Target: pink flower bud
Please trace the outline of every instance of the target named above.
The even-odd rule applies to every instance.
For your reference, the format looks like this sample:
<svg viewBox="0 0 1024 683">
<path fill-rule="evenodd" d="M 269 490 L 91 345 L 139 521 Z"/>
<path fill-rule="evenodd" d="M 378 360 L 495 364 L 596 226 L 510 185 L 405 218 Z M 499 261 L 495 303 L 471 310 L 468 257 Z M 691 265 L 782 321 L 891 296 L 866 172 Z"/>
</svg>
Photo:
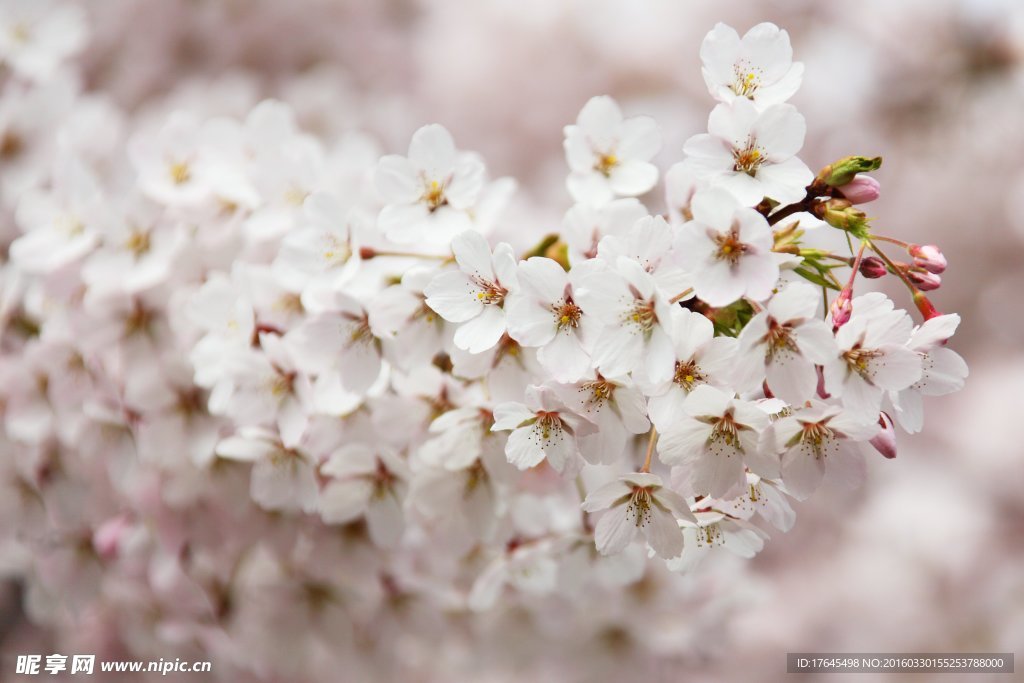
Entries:
<svg viewBox="0 0 1024 683">
<path fill-rule="evenodd" d="M 833 323 L 833 330 L 837 329 L 848 322 L 852 313 L 852 293 L 848 288 L 844 288 L 833 302 L 830 310 Z"/>
<path fill-rule="evenodd" d="M 854 204 L 862 204 L 871 202 L 877 199 L 880 195 L 880 183 L 870 176 L 858 175 L 848 183 L 837 188 L 847 200 Z"/>
<path fill-rule="evenodd" d="M 891 459 L 896 457 L 897 451 L 896 437 L 893 422 L 891 418 L 883 412 L 879 414 L 879 423 L 881 427 L 881 431 L 874 437 L 870 440 L 870 444 L 881 454 L 885 457 Z"/>
<path fill-rule="evenodd" d="M 886 275 L 888 271 L 886 265 L 880 258 L 873 256 L 867 256 L 862 259 L 859 269 L 860 274 L 865 278 L 874 279 L 880 278 Z"/>
<path fill-rule="evenodd" d="M 108 560 L 116 557 L 127 535 L 131 529 L 131 523 L 126 515 L 118 515 L 103 522 L 94 532 L 92 541 L 95 550 L 100 557 Z"/>
<path fill-rule="evenodd" d="M 939 248 L 934 245 L 921 245 L 911 244 L 908 248 L 909 254 L 913 257 L 915 265 L 928 271 L 934 274 L 940 274 L 947 268 L 947 261 Z"/>
<path fill-rule="evenodd" d="M 941 286 L 941 279 L 939 275 L 920 268 L 912 268 L 906 270 L 906 274 L 909 280 L 922 291 L 931 291 L 937 289 Z"/>
</svg>

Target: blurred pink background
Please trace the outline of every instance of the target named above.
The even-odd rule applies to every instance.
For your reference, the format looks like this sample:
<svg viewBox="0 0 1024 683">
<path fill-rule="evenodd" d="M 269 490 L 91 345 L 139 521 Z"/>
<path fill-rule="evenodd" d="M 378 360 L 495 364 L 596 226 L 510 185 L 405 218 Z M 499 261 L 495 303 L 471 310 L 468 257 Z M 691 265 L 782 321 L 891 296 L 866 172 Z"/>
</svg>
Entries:
<svg viewBox="0 0 1024 683">
<path fill-rule="evenodd" d="M 292 103 L 304 128 L 329 135 L 358 126 L 377 135 L 387 151 L 401 151 L 413 130 L 430 121 L 444 124 L 462 148 L 479 150 L 495 176 L 514 175 L 522 184 L 509 212 L 513 219 L 558 224 L 568 205 L 561 132 L 591 95 L 612 94 L 629 114 L 652 114 L 660 123 L 666 145 L 657 161 L 662 170 L 681 158 L 682 142 L 702 130 L 713 103 L 701 81 L 698 48 L 705 33 L 721 20 L 743 32 L 760 21 L 773 21 L 790 32 L 796 58 L 806 63 L 805 83 L 793 102 L 807 117 L 809 135 L 801 157 L 814 169 L 846 154 L 883 155 L 882 198 L 868 207 L 877 228 L 912 242 L 939 244 L 950 261 L 943 287 L 931 298 L 942 311 L 959 312 L 964 320 L 953 343 L 972 368 L 965 391 L 929 401 L 924 433 L 911 437 L 901 433 L 897 459 L 870 461 L 868 483 L 858 491 L 823 489 L 799 509 L 795 529 L 774 539 L 733 583 L 728 570 L 697 589 L 718 591 L 732 613 L 698 655 L 672 659 L 653 674 L 668 680 L 782 680 L 787 651 L 926 652 L 1012 651 L 1024 642 L 1024 379 L 1024 125 L 1024 4 L 1014 0 L 863 0 L 859 3 L 781 0 L 752 3 L 691 0 L 477 0 L 352 0 L 105 0 L 87 3 L 93 37 L 82 59 L 88 89 L 108 93 L 121 107 L 156 118 L 179 106 L 240 115 L 265 96 Z M 587 646 L 525 628 L 508 631 L 507 649 L 529 659 L 535 680 L 609 680 L 630 673 L 628 662 L 673 653 L 671 630 L 645 641 L 594 641 Z M 0 631 L 5 658 L 51 636 L 21 620 L 11 584 Z M 406 674 L 446 633 L 414 632 Z M 517 665 L 490 650 L 487 680 L 517 680 Z M 481 680 L 470 670 L 450 670 L 436 680 Z M 910 306 L 904 292 L 887 290 L 899 305 Z M 958 681 L 956 674 L 935 674 L 935 680 Z M 196 98 L 214 83 L 216 97 Z"/>
</svg>

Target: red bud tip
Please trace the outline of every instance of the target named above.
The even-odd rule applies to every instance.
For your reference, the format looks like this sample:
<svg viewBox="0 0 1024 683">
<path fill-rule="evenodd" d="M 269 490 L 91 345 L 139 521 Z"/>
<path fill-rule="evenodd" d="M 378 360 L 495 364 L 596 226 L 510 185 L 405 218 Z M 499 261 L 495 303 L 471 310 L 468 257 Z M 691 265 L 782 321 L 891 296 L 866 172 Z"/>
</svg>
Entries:
<svg viewBox="0 0 1024 683">
<path fill-rule="evenodd" d="M 945 271 L 947 264 L 947 260 L 939 248 L 935 245 L 922 245 L 910 244 L 907 249 L 909 254 L 913 257 L 915 266 L 926 270 L 934 274 L 940 274 Z"/>
<path fill-rule="evenodd" d="M 939 316 L 942 315 L 933 305 L 927 297 L 926 295 L 919 291 L 913 294 L 913 300 L 915 305 L 926 321 Z"/>
<path fill-rule="evenodd" d="M 865 256 L 862 260 L 859 269 L 860 274 L 864 277 L 870 279 L 875 279 L 880 278 L 886 275 L 888 271 L 884 261 L 877 257 L 873 256 Z"/>
</svg>

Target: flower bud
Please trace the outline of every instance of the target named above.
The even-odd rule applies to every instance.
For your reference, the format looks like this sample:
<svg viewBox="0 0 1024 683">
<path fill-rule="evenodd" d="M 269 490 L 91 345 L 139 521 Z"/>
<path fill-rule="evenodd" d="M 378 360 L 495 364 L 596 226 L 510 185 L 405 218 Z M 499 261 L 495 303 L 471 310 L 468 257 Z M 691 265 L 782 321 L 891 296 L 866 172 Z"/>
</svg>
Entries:
<svg viewBox="0 0 1024 683">
<path fill-rule="evenodd" d="M 862 259 L 859 269 L 860 274 L 864 277 L 870 279 L 875 279 L 880 278 L 886 275 L 888 270 L 884 262 L 880 258 L 873 256 L 867 256 Z"/>
<path fill-rule="evenodd" d="M 833 227 L 844 230 L 861 237 L 867 237 L 868 218 L 864 212 L 854 207 L 849 200 L 833 198 L 815 205 L 813 214 Z"/>
<path fill-rule="evenodd" d="M 817 179 L 831 187 L 840 187 L 851 182 L 857 174 L 877 170 L 881 165 L 882 161 L 881 157 L 870 158 L 858 156 L 850 156 L 839 160 L 827 166 L 819 172 Z"/>
<path fill-rule="evenodd" d="M 923 269 L 915 268 L 910 268 L 905 271 L 909 280 L 922 291 L 932 291 L 938 289 L 941 285 L 941 280 L 940 276 Z"/>
<path fill-rule="evenodd" d="M 864 204 L 876 200 L 880 195 L 880 185 L 878 181 L 871 177 L 858 175 L 848 183 L 837 188 L 845 198 L 854 204 Z"/>
<path fill-rule="evenodd" d="M 833 323 L 833 332 L 848 322 L 852 313 L 852 292 L 848 287 L 844 287 L 839 294 L 830 307 L 830 311 Z"/>
<path fill-rule="evenodd" d="M 915 265 L 932 273 L 937 274 L 943 273 L 947 266 L 947 261 L 939 248 L 934 245 L 921 245 L 911 244 L 908 248 L 908 253 L 913 257 Z"/>
<path fill-rule="evenodd" d="M 880 413 L 878 422 L 881 426 L 881 431 L 874 437 L 870 440 L 870 444 L 881 454 L 885 457 L 891 459 L 896 457 L 897 453 L 897 449 L 896 438 L 893 421 L 885 412 Z"/>
</svg>

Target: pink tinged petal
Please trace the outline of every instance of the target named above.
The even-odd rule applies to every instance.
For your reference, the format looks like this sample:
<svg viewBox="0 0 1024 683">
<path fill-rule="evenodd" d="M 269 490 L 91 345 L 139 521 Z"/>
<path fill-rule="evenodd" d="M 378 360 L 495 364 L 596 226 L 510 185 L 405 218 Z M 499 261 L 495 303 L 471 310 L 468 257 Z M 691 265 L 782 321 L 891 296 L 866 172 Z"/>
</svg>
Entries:
<svg viewBox="0 0 1024 683">
<path fill-rule="evenodd" d="M 254 465 L 251 475 L 250 492 L 254 501 L 264 509 L 285 511 L 300 510 L 309 512 L 317 508 L 318 486 L 312 467 L 303 459 L 297 456 L 289 456 L 279 459 L 262 459 Z"/>
<path fill-rule="evenodd" d="M 775 354 L 773 361 L 767 365 L 766 381 L 773 394 L 792 405 L 799 405 L 804 401 L 814 397 L 818 379 L 816 370 L 812 362 L 784 348 Z"/>
<path fill-rule="evenodd" d="M 693 523 L 697 523 L 696 518 L 692 512 L 688 503 L 683 497 L 671 489 L 663 488 L 659 488 L 654 494 L 655 498 L 670 511 L 675 518 L 685 520 Z"/>
<path fill-rule="evenodd" d="M 777 81 L 761 86 L 757 92 L 757 100 L 768 103 L 780 103 L 789 99 L 800 89 L 804 72 L 804 63 L 797 62 L 790 65 L 789 69 Z"/>
<path fill-rule="evenodd" d="M 782 480 L 788 491 L 799 500 L 803 500 L 809 497 L 820 484 L 824 476 L 825 468 L 825 459 L 816 457 L 814 451 L 802 443 L 787 450 L 782 457 Z"/>
<path fill-rule="evenodd" d="M 691 206 L 694 216 L 694 220 L 716 230 L 725 230 L 731 227 L 733 218 L 740 206 L 735 198 L 726 191 L 719 189 L 711 189 L 694 194 Z"/>
<path fill-rule="evenodd" d="M 601 420 L 600 431 L 579 438 L 579 446 L 580 452 L 586 461 L 591 464 L 613 464 L 619 461 L 626 449 L 628 435 L 623 425 L 617 418 Z"/>
<path fill-rule="evenodd" d="M 646 538 L 647 542 L 657 555 L 663 559 L 671 559 L 677 557 L 682 553 L 683 545 L 683 533 L 674 515 L 670 512 L 659 507 L 656 503 L 652 502 L 646 525 L 640 528 Z"/>
<path fill-rule="evenodd" d="M 719 439 L 706 444 L 702 456 L 691 464 L 690 482 L 696 492 L 702 493 L 718 498 L 725 497 L 733 490 L 742 485 L 745 480 L 744 473 L 744 460 L 737 448 Z"/>
<path fill-rule="evenodd" d="M 880 408 L 883 393 L 881 389 L 869 383 L 856 374 L 850 374 L 842 385 L 842 401 L 844 406 L 854 415 L 861 418 L 870 418 L 877 414 Z"/>
<path fill-rule="evenodd" d="M 875 385 L 885 390 L 896 391 L 909 387 L 920 379 L 922 371 L 921 355 L 903 346 L 887 344 L 880 348 L 882 355 L 868 360 L 868 371 Z"/>
<path fill-rule="evenodd" d="M 918 390 L 922 395 L 929 396 L 945 395 L 962 389 L 969 372 L 967 364 L 961 356 L 952 350 L 944 347 L 937 347 L 928 352 L 923 359 L 924 371 L 920 380 L 911 387 Z"/>
<path fill-rule="evenodd" d="M 470 280 L 464 272 L 458 271 L 450 271 L 436 275 L 425 289 L 426 303 L 444 319 L 456 323 L 467 321 L 479 315 L 485 307 L 478 295 L 482 290 L 476 283 Z"/>
<path fill-rule="evenodd" d="M 896 457 L 897 453 L 897 444 L 893 421 L 884 411 L 879 417 L 878 423 L 882 429 L 875 436 L 870 439 L 870 444 L 881 454 L 885 457 L 891 459 Z"/>
<path fill-rule="evenodd" d="M 594 342 L 592 358 L 595 364 L 604 375 L 611 377 L 621 377 L 632 371 L 643 361 L 644 345 L 642 336 L 625 327 L 610 328 Z"/>
<path fill-rule="evenodd" d="M 366 513 L 366 518 L 369 535 L 374 544 L 379 547 L 390 548 L 399 544 L 404 528 L 404 519 L 401 505 L 391 490 L 381 494 L 377 494 L 370 497 Z"/>
<path fill-rule="evenodd" d="M 480 315 L 462 324 L 457 330 L 454 336 L 454 342 L 457 347 L 474 354 L 483 352 L 494 347 L 506 330 L 504 310 L 496 306 L 484 306 Z"/>
<path fill-rule="evenodd" d="M 622 498 L 630 495 L 632 490 L 631 487 L 621 480 L 616 479 L 590 492 L 584 501 L 581 505 L 582 509 L 587 512 L 595 512 L 606 509 L 612 506 Z"/>
<path fill-rule="evenodd" d="M 837 356 L 839 350 L 834 337 L 827 324 L 820 320 L 814 319 L 805 322 L 793 331 L 794 340 L 803 355 L 813 362 L 822 365 L 829 362 Z"/>
<path fill-rule="evenodd" d="M 620 504 L 607 511 L 598 522 L 595 528 L 595 541 L 598 551 L 604 555 L 616 554 L 625 549 L 636 536 L 638 529 L 634 513 L 630 512 L 635 509 L 627 504 Z"/>
<path fill-rule="evenodd" d="M 511 433 L 506 444 L 505 451 L 508 462 L 521 470 L 528 469 L 537 465 L 544 459 L 545 453 L 535 433 L 533 426 L 529 426 L 516 429 Z"/>
<path fill-rule="evenodd" d="M 735 364 L 738 358 L 737 349 L 738 345 L 735 339 L 727 337 L 720 337 L 711 340 L 701 351 L 697 357 L 698 364 L 705 372 L 711 384 L 723 384 L 729 368 Z"/>
<path fill-rule="evenodd" d="M 961 320 L 958 314 L 947 314 L 928 319 L 912 333 L 908 346 L 915 350 L 924 351 L 941 344 L 953 336 Z"/>
<path fill-rule="evenodd" d="M 363 393 L 371 387 L 380 375 L 382 364 L 381 357 L 372 343 L 365 343 L 359 342 L 350 346 L 341 356 L 338 363 L 342 386 L 347 390 L 358 393 Z"/>
<path fill-rule="evenodd" d="M 459 163 L 444 190 L 445 197 L 451 206 L 458 209 L 468 209 L 474 206 L 484 185 L 485 173 L 484 163 L 474 159 L 470 159 Z"/>
<path fill-rule="evenodd" d="M 643 115 L 624 120 L 619 130 L 619 142 L 616 149 L 617 155 L 621 160 L 629 160 L 648 161 L 657 154 L 661 147 L 661 136 L 656 121 Z"/>
<path fill-rule="evenodd" d="M 737 275 L 745 285 L 746 297 L 761 301 L 769 297 L 779 278 L 779 269 L 777 261 L 773 258 L 771 252 L 761 254 L 747 254 L 741 260 L 737 269 Z"/>
<path fill-rule="evenodd" d="M 277 446 L 269 441 L 235 436 L 224 439 L 217 444 L 215 451 L 218 456 L 233 460 L 248 462 L 253 462 L 269 456 L 278 450 Z"/>
<path fill-rule="evenodd" d="M 844 441 L 840 445 L 838 451 L 835 456 L 829 458 L 825 475 L 829 481 L 837 482 L 849 488 L 855 488 L 862 485 L 866 476 L 866 462 L 860 444 Z"/>
<path fill-rule="evenodd" d="M 615 389 L 615 407 L 624 425 L 629 432 L 639 434 L 648 431 L 650 424 L 647 417 L 647 408 L 645 396 L 639 391 L 630 387 L 620 386 Z"/>
<path fill-rule="evenodd" d="M 429 179 L 441 180 L 450 173 L 456 162 L 456 149 L 450 133 L 443 127 L 437 124 L 431 124 L 420 128 L 413 135 L 409 148 L 409 160 L 416 169 L 424 171 Z"/>
<path fill-rule="evenodd" d="M 689 415 L 697 417 L 704 416 L 722 416 L 731 402 L 730 396 L 722 390 L 706 385 L 699 385 L 691 391 L 684 404 L 684 408 Z"/>
<path fill-rule="evenodd" d="M 896 420 L 904 430 L 911 434 L 920 433 L 924 424 L 924 413 L 923 398 L 920 393 L 909 388 L 896 394 L 890 394 L 895 410 Z"/>
<path fill-rule="evenodd" d="M 287 397 L 281 403 L 277 417 L 277 423 L 283 445 L 287 448 L 295 448 L 300 442 L 309 422 L 309 418 L 303 405 L 293 397 Z"/>
<path fill-rule="evenodd" d="M 650 419 L 660 433 L 665 434 L 674 425 L 681 415 L 685 414 L 682 407 L 687 395 L 687 391 L 673 383 L 668 390 L 663 394 L 650 398 L 648 408 Z"/>
<path fill-rule="evenodd" d="M 617 163 L 612 169 L 608 179 L 610 188 L 619 196 L 637 196 L 645 193 L 653 188 L 657 182 L 658 176 L 657 167 L 647 162 L 630 160 Z"/>
<path fill-rule="evenodd" d="M 374 182 L 378 193 L 383 201 L 388 204 L 410 204 L 418 201 L 422 193 L 422 186 L 416 170 L 408 160 L 400 156 L 390 155 L 381 158 L 374 175 Z"/>
<path fill-rule="evenodd" d="M 516 429 L 526 421 L 534 419 L 536 415 L 534 412 L 521 403 L 511 402 L 507 402 L 496 405 L 493 412 L 494 418 L 494 423 L 491 428 L 491 431 L 499 431 Z"/>
<path fill-rule="evenodd" d="M 697 350 L 710 343 L 714 336 L 714 329 L 713 324 L 705 315 L 677 307 L 673 307 L 671 315 L 670 333 L 677 358 L 681 360 L 687 360 L 693 357 Z"/>
<path fill-rule="evenodd" d="M 660 460 L 667 465 L 693 464 L 702 458 L 703 448 L 711 433 L 711 429 L 708 425 L 693 419 L 685 417 L 677 418 L 675 423 L 666 426 L 666 430 L 661 434 L 657 444 L 657 450 Z"/>
<path fill-rule="evenodd" d="M 797 154 L 803 145 L 806 133 L 806 123 L 804 117 L 790 104 L 777 104 L 769 107 L 761 114 L 753 126 L 753 134 L 759 146 L 764 149 L 767 160 L 774 163 L 786 160 Z"/>
<path fill-rule="evenodd" d="M 346 524 L 362 516 L 366 510 L 370 499 L 373 493 L 374 483 L 367 478 L 354 478 L 346 480 L 336 481 L 328 484 L 321 495 L 319 503 L 320 516 L 327 524 Z"/>
</svg>

